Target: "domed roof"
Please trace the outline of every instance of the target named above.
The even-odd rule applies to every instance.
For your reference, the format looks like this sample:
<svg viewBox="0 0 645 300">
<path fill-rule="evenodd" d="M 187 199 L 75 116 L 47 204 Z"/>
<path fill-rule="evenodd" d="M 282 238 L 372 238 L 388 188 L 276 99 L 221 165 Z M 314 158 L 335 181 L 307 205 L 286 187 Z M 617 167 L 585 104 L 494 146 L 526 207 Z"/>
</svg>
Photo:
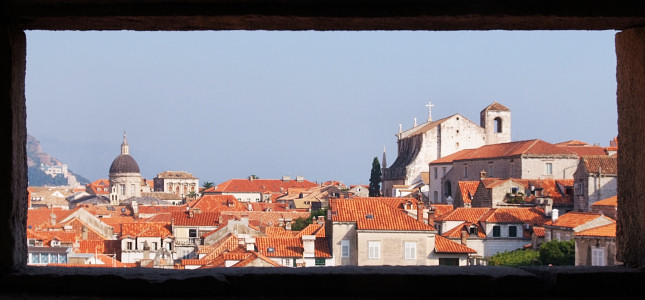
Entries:
<svg viewBox="0 0 645 300">
<path fill-rule="evenodd" d="M 109 174 L 123 173 L 140 173 L 139 167 L 137 163 L 131 155 L 125 154 L 121 154 L 115 158 L 110 167 Z"/>
<path fill-rule="evenodd" d="M 129 148 L 126 137 L 125 131 L 123 137 L 123 142 L 121 145 L 121 154 L 115 158 L 110 167 L 109 174 L 128 173 L 141 173 L 138 165 L 134 158 L 129 155 Z"/>
</svg>

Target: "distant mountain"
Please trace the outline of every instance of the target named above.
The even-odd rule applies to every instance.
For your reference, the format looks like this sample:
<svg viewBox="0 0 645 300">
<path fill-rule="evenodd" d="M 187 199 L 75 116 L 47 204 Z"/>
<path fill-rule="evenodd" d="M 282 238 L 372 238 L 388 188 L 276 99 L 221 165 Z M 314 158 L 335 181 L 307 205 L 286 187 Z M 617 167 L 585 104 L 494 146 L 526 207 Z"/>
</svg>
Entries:
<svg viewBox="0 0 645 300">
<path fill-rule="evenodd" d="M 40 143 L 37 139 L 32 136 L 28 135 L 26 148 L 27 152 L 28 175 L 29 185 L 32 186 L 72 186 L 83 185 L 89 183 L 87 179 L 73 172 L 66 167 L 68 166 L 57 159 L 42 151 Z"/>
</svg>

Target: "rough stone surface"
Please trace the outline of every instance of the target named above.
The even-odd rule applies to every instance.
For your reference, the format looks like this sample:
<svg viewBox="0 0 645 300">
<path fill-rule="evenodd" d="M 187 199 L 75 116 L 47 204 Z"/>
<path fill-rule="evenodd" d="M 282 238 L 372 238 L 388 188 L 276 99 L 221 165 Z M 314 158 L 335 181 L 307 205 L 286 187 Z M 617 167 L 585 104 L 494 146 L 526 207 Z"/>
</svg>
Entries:
<svg viewBox="0 0 645 300">
<path fill-rule="evenodd" d="M 24 89 L 25 63 L 25 36 L 21 29 L 66 30 L 211 30 L 237 29 L 260 30 L 481 30 L 503 29 L 512 30 L 616 29 L 625 31 L 617 35 L 619 132 L 621 155 L 619 159 L 619 208 L 618 241 L 623 249 L 618 255 L 630 266 L 645 267 L 645 221 L 645 201 L 640 201 L 645 189 L 644 156 L 638 154 L 645 141 L 645 41 L 645 29 L 629 29 L 645 25 L 645 10 L 640 9 L 640 1 L 580 0 L 427 0 L 309 0 L 190 0 L 6 0 L 0 4 L 0 128 L 2 140 L 0 144 L 0 182 L 4 183 L 0 211 L 0 298 L 69 298 L 186 297 L 190 296 L 236 298 L 344 298 L 361 297 L 442 298 L 527 297 L 551 299 L 576 296 L 599 297 L 625 297 L 641 289 L 645 273 L 632 268 L 534 268 L 530 269 L 486 268 L 349 268 L 308 270 L 292 269 L 273 270 L 265 269 L 210 270 L 187 272 L 140 269 L 55 269 L 25 267 L 26 246 L 25 239 L 27 169 L 25 155 L 26 125 Z"/>
<path fill-rule="evenodd" d="M 626 30 L 616 35 L 617 71 L 617 80 L 618 124 L 620 152 L 618 159 L 618 213 L 617 228 L 618 260 L 625 262 L 628 266 L 645 267 L 645 221 L 645 202 L 642 197 L 645 193 L 645 172 L 642 166 L 645 165 L 645 155 L 643 155 L 643 145 L 645 145 L 645 76 L 645 28 Z"/>
</svg>

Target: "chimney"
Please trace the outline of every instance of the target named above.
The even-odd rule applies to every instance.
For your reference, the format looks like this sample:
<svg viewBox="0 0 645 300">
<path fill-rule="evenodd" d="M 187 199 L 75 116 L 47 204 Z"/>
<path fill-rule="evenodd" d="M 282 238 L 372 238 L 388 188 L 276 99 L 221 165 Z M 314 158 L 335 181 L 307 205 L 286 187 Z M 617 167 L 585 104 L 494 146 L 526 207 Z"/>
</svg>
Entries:
<svg viewBox="0 0 645 300">
<path fill-rule="evenodd" d="M 417 221 L 424 223 L 424 206 L 422 201 L 418 201 L 417 204 Z"/>
<path fill-rule="evenodd" d="M 486 171 L 482 170 L 480 173 L 480 180 L 483 180 L 487 178 L 487 174 Z"/>
<path fill-rule="evenodd" d="M 143 259 L 150 259 L 150 246 L 147 241 L 145 241 L 143 247 Z"/>
<path fill-rule="evenodd" d="M 559 216 L 559 214 L 558 216 L 559 212 L 558 209 L 553 209 L 552 212 L 552 221 L 555 222 L 556 222 Z"/>
<path fill-rule="evenodd" d="M 462 230 L 461 233 L 461 244 L 463 245 L 467 245 L 467 238 L 469 234 L 468 233 L 466 230 Z"/>
<path fill-rule="evenodd" d="M 188 212 L 188 216 L 189 218 L 193 218 L 194 216 L 194 212 L 193 210 L 189 210 Z"/>
<path fill-rule="evenodd" d="M 290 232 L 291 228 L 291 224 L 292 220 L 293 219 L 289 218 L 285 220 L 285 230 L 289 230 Z"/>
<path fill-rule="evenodd" d="M 253 207 L 251 203 L 248 203 L 248 209 L 249 211 L 253 211 Z"/>
<path fill-rule="evenodd" d="M 323 216 L 318 216 L 317 219 L 317 223 L 320 225 L 324 225 L 325 221 L 325 217 Z"/>
<path fill-rule="evenodd" d="M 314 235 L 304 235 L 302 236 L 303 248 L 304 248 L 303 255 L 304 258 L 314 258 L 315 256 L 315 242 L 316 236 Z"/>
<path fill-rule="evenodd" d="M 304 181 L 304 177 L 302 176 L 296 176 L 296 181 L 298 182 L 302 182 Z"/>
<path fill-rule="evenodd" d="M 131 206 L 132 205 L 133 214 L 136 216 L 134 217 L 138 216 L 138 204 L 135 199 L 134 201 L 133 199 Z"/>
<path fill-rule="evenodd" d="M 428 221 L 429 223 L 434 220 L 434 218 L 436 210 L 434 207 L 430 206 L 428 212 Z"/>
<path fill-rule="evenodd" d="M 553 210 L 553 200 L 549 198 L 542 198 L 541 201 L 541 206 L 543 207 L 545 215 L 546 217 L 552 216 Z"/>
<path fill-rule="evenodd" d="M 246 244 L 246 250 L 249 251 L 256 251 L 255 244 L 255 239 L 256 238 L 248 237 L 244 239 Z"/>
<path fill-rule="evenodd" d="M 278 227 L 284 227 L 284 220 L 283 218 L 279 218 L 278 221 Z"/>
<path fill-rule="evenodd" d="M 57 216 L 52 212 L 52 214 L 50 214 L 50 221 L 51 225 L 55 225 L 56 223 Z"/>
</svg>

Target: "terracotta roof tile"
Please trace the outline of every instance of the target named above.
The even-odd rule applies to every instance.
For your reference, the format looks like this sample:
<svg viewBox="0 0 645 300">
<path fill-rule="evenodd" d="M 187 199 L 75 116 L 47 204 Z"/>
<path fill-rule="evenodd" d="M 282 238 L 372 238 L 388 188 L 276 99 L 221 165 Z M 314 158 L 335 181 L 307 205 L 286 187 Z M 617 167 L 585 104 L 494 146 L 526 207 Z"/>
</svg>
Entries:
<svg viewBox="0 0 645 300">
<path fill-rule="evenodd" d="M 459 181 L 458 184 L 462 199 L 464 203 L 471 203 L 471 198 L 475 193 L 478 187 L 480 182 L 478 181 Z"/>
<path fill-rule="evenodd" d="M 617 157 L 603 156 L 585 156 L 581 158 L 581 159 L 584 164 L 586 170 L 590 173 L 598 173 L 600 169 L 603 174 L 617 174 Z"/>
<path fill-rule="evenodd" d="M 503 105 L 497 102 L 494 102 L 488 106 L 481 111 L 510 111 L 510 109 Z"/>
<path fill-rule="evenodd" d="M 263 255 L 259 253 L 253 251 L 249 251 L 250 255 L 248 257 L 233 265 L 230 267 L 244 267 L 256 260 L 259 259 L 275 267 L 284 267 L 266 256 Z"/>
<path fill-rule="evenodd" d="M 220 214 L 220 213 L 209 212 L 193 213 L 192 218 L 189 213 L 185 211 L 181 212 L 172 212 L 171 214 L 174 221 L 175 226 L 217 226 Z"/>
<path fill-rule="evenodd" d="M 273 227 L 266 227 L 265 230 L 265 234 L 269 237 L 294 237 L 297 232 L 285 230 L 283 227 L 275 227 L 271 226 Z"/>
<path fill-rule="evenodd" d="M 89 253 L 112 254 L 121 254 L 121 240 L 79 240 L 79 246 L 76 252 L 79 253 Z"/>
<path fill-rule="evenodd" d="M 610 218 L 606 217 L 601 214 L 597 213 L 579 212 L 574 212 L 572 211 L 567 213 L 560 216 L 555 222 L 549 221 L 544 224 L 545 225 L 562 227 L 573 228 L 582 225 L 595 219 L 601 217 L 603 217 L 613 222 Z"/>
<path fill-rule="evenodd" d="M 611 197 L 597 201 L 592 204 L 592 207 L 597 206 L 608 206 L 617 207 L 617 196 L 612 196 L 614 197 Z"/>
<path fill-rule="evenodd" d="M 563 155 L 573 157 L 578 157 L 575 153 L 562 147 L 559 147 L 538 139 L 530 140 L 513 142 L 487 145 L 475 149 L 453 160 L 454 161 L 488 158 L 507 157 L 513 157 L 525 155 L 534 155 L 538 154 L 543 155 Z M 430 162 L 435 163 L 436 161 Z"/>
<path fill-rule="evenodd" d="M 269 179 L 255 179 L 251 180 L 247 179 L 232 179 L 218 185 L 213 192 L 264 192 L 268 191 L 273 192 L 279 192 L 282 190 L 286 191 L 290 188 L 309 188 L 317 186 L 317 184 L 306 180 L 299 181 L 295 180 L 288 180 L 288 181 Z"/>
<path fill-rule="evenodd" d="M 153 222 L 139 222 L 137 223 L 125 223 L 121 224 L 121 234 L 124 238 L 126 236 L 135 237 L 158 237 L 165 238 L 172 235 L 171 223 Z"/>
<path fill-rule="evenodd" d="M 440 217 L 444 215 L 453 211 L 454 209 L 453 205 L 445 204 L 432 204 L 431 206 L 435 211 L 435 219 Z"/>
<path fill-rule="evenodd" d="M 544 237 L 545 235 L 545 228 L 543 227 L 534 226 L 533 229 L 534 234 L 539 237 Z"/>
<path fill-rule="evenodd" d="M 537 208 L 531 208 L 519 207 L 517 208 L 493 208 L 486 214 L 481 217 L 479 221 L 483 221 L 493 223 L 522 223 L 532 225 L 541 225 L 550 220 L 544 214 L 544 210 Z"/>
<path fill-rule="evenodd" d="M 616 224 L 615 222 L 610 224 L 593 228 L 585 230 L 575 233 L 575 236 L 583 236 L 606 237 L 616 237 Z"/>
<path fill-rule="evenodd" d="M 439 235 L 435 235 L 435 252 L 440 253 L 462 253 L 466 254 L 471 253 L 477 253 L 477 251 L 464 245 L 454 242 L 446 238 Z"/>
<path fill-rule="evenodd" d="M 325 237 L 325 226 L 322 224 L 309 224 L 309 225 L 299 232 L 295 233 L 295 237 L 301 237 L 304 235 L 314 235 L 317 237 Z"/>
<path fill-rule="evenodd" d="M 302 238 L 297 237 L 291 238 L 255 237 L 258 252 L 269 257 L 295 257 L 299 258 L 303 257 L 304 248 L 303 247 Z M 322 258 L 327 258 L 331 257 L 331 252 L 329 246 L 328 238 L 319 238 L 317 237 L 315 241 L 315 257 Z"/>
<path fill-rule="evenodd" d="M 192 208 L 198 208 L 205 212 L 237 211 L 247 211 L 247 207 L 236 199 L 233 195 L 204 195 L 199 199 L 190 203 L 189 206 Z"/>
<path fill-rule="evenodd" d="M 386 204 L 376 198 L 361 198 L 357 197 L 352 199 L 331 199 L 330 208 L 332 212 L 332 221 L 337 222 L 356 222 L 358 229 L 389 230 L 420 231 L 434 231 L 434 227 L 418 221 L 405 213 Z"/>
<path fill-rule="evenodd" d="M 463 221 L 473 223 L 477 222 L 480 218 L 490 210 L 490 208 L 467 208 L 462 207 L 455 209 L 451 212 L 435 219 L 435 221 Z"/>
<path fill-rule="evenodd" d="M 486 236 L 485 232 L 481 226 L 480 224 L 476 223 L 465 222 L 443 233 L 442 236 L 449 238 L 461 238 L 461 232 L 465 230 L 467 233 L 471 225 L 475 225 L 477 228 L 477 237 L 480 238 L 485 238 Z"/>
</svg>

